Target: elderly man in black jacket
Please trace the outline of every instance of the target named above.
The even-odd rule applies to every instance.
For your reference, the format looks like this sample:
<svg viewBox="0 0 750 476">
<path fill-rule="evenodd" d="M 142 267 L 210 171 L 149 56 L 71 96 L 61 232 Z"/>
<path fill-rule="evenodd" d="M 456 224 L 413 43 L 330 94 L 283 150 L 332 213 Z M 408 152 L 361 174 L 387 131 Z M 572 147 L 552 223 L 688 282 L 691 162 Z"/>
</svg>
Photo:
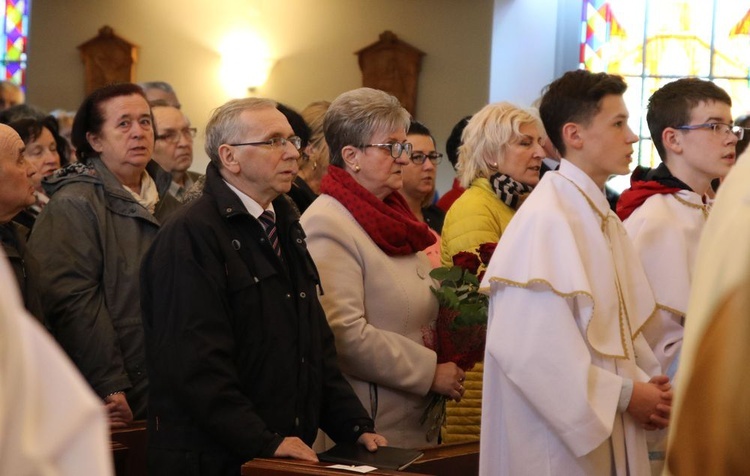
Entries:
<svg viewBox="0 0 750 476">
<path fill-rule="evenodd" d="M 311 446 L 319 427 L 337 442 L 358 441 L 372 451 L 388 442 L 374 431 L 374 424 L 337 367 L 334 339 L 317 298 L 318 274 L 305 245 L 304 233 L 285 195 L 297 173 L 298 139 L 273 101 L 251 98 L 230 101 L 215 111 L 206 128 L 206 150 L 210 158 L 203 195 L 177 213 L 159 233 L 142 266 L 142 302 L 150 383 L 149 408 L 149 470 L 154 474 L 236 475 L 242 462 L 262 455 L 317 461 Z"/>
</svg>

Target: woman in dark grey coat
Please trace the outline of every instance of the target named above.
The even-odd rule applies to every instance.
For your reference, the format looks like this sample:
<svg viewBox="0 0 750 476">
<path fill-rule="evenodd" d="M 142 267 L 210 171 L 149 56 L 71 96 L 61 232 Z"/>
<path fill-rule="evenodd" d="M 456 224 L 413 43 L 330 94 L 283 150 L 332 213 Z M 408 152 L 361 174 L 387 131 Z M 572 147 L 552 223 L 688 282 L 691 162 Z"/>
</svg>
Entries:
<svg viewBox="0 0 750 476">
<path fill-rule="evenodd" d="M 79 162 L 62 169 L 44 181 L 44 186 L 51 199 L 37 220 L 28 245 L 44 270 L 40 282 L 44 311 L 55 336 L 93 388 L 106 403 L 112 428 L 125 426 L 135 419 L 145 418 L 147 386 L 138 276 L 140 262 L 158 230 L 161 220 L 179 204 L 167 193 L 171 177 L 151 161 L 154 139 L 151 111 L 142 91 L 137 85 L 126 83 L 100 88 L 83 101 L 74 121 L 72 136 Z"/>
</svg>

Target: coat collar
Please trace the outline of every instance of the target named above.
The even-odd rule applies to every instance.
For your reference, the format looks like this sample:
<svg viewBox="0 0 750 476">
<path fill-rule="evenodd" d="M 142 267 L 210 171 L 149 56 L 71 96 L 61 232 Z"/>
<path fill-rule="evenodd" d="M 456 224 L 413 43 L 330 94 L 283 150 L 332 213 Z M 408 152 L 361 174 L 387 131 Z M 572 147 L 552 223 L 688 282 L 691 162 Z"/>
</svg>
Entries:
<svg viewBox="0 0 750 476">
<path fill-rule="evenodd" d="M 239 215 L 250 215 L 240 198 L 225 183 L 217 167 L 214 163 L 209 163 L 206 172 L 206 180 L 203 193 L 214 198 L 217 206 L 218 213 L 223 217 L 227 218 Z M 273 206 L 276 216 L 276 225 L 285 227 L 298 220 L 299 216 L 295 213 L 288 197 L 282 194 L 272 201 Z"/>
</svg>

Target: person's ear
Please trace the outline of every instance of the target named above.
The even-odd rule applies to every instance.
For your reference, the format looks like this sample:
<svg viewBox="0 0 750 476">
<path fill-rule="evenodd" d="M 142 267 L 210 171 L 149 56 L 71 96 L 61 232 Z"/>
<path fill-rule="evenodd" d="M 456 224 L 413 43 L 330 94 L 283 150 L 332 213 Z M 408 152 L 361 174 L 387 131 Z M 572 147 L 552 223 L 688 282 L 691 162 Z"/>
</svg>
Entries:
<svg viewBox="0 0 750 476">
<path fill-rule="evenodd" d="M 101 153 L 103 149 L 101 139 L 98 134 L 87 132 L 86 135 L 86 139 L 89 144 L 94 151 L 98 153 Z"/>
<path fill-rule="evenodd" d="M 561 136 L 566 149 L 573 149 L 580 150 L 584 144 L 584 139 L 582 135 L 581 124 L 570 122 L 563 125 L 561 132 Z"/>
<path fill-rule="evenodd" d="M 226 169 L 233 174 L 238 174 L 241 168 L 238 160 L 235 153 L 236 149 L 233 147 L 226 144 L 219 145 L 218 153 L 222 166 L 222 167 Z"/>
<path fill-rule="evenodd" d="M 682 142 L 683 135 L 673 128 L 667 126 L 662 132 L 662 142 L 664 146 L 665 150 L 675 154 L 682 154 L 684 149 Z"/>
<path fill-rule="evenodd" d="M 314 154 L 315 150 L 315 148 L 311 142 L 308 142 L 308 143 L 300 152 L 301 157 L 303 154 L 309 158 L 310 157 Z"/>
<path fill-rule="evenodd" d="M 359 163 L 359 156 L 361 151 L 360 149 L 350 145 L 346 145 L 348 146 L 343 147 L 341 153 L 343 160 L 348 168 L 355 171 L 359 171 L 360 168 Z"/>
</svg>

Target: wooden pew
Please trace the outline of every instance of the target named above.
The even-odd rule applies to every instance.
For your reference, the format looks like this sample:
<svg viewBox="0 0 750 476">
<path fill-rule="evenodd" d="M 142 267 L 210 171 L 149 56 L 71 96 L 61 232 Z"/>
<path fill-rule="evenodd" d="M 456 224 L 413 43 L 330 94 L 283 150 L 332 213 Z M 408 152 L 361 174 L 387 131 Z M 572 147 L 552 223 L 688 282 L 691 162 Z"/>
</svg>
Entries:
<svg viewBox="0 0 750 476">
<path fill-rule="evenodd" d="M 478 475 L 479 459 L 479 442 L 446 445 L 425 449 L 423 457 L 402 472 L 385 470 L 378 470 L 366 474 L 375 476 L 398 475 L 465 476 Z M 340 476 L 346 474 L 352 475 L 356 473 L 332 469 L 327 469 L 332 463 L 312 463 L 286 459 L 271 459 L 257 458 L 244 464 L 241 469 L 241 476 L 289 476 L 304 475 L 327 476 Z"/>
<path fill-rule="evenodd" d="M 134 423 L 127 428 L 111 430 L 111 435 L 113 456 L 115 463 L 115 472 L 116 476 L 147 476 L 147 470 L 146 455 L 147 439 L 146 420 L 132 422 Z"/>
<path fill-rule="evenodd" d="M 425 455 L 410 466 L 404 471 L 408 472 L 416 472 L 439 476 L 471 476 L 478 475 L 479 471 L 479 442 L 473 442 L 471 443 L 458 443 L 441 445 L 436 447 L 425 450 Z"/>
</svg>

